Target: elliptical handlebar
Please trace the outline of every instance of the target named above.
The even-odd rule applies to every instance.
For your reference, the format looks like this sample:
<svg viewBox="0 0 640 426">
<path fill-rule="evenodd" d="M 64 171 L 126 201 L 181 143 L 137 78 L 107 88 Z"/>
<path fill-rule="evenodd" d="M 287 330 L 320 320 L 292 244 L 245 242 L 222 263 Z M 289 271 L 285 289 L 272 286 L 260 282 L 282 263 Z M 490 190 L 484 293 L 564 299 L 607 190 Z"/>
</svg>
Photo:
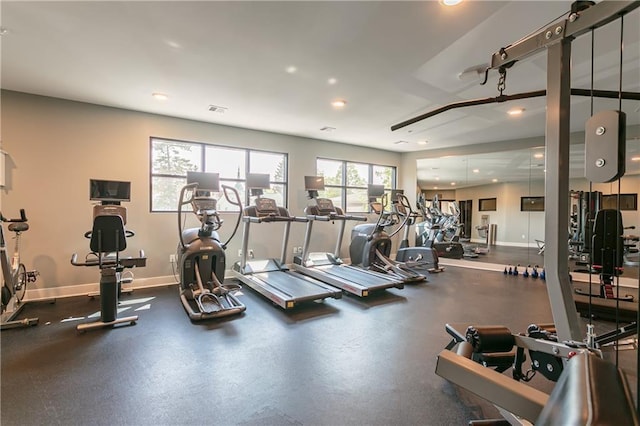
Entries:
<svg viewBox="0 0 640 426">
<path fill-rule="evenodd" d="M 238 207 L 238 214 L 235 226 L 229 238 L 225 242 L 222 246 L 223 249 L 226 249 L 227 245 L 236 234 L 241 220 L 243 215 L 243 211 L 242 204 L 238 191 L 234 188 L 226 185 L 222 185 L 222 189 L 226 200 L 231 204 Z M 229 195 L 229 191 L 234 195 L 234 200 Z"/>
<path fill-rule="evenodd" d="M 181 221 L 182 215 L 182 206 L 191 203 L 195 197 L 196 192 L 198 185 L 197 183 L 192 183 L 186 185 L 181 189 L 179 197 L 178 206 L 178 216 L 177 214 L 178 222 L 178 231 L 180 244 L 183 249 L 187 246 L 185 245 L 182 233 L 182 225 Z M 185 199 L 185 195 L 187 191 L 191 191 L 190 196 L 188 200 Z"/>
<path fill-rule="evenodd" d="M 400 230 L 404 228 L 409 217 L 409 215 L 401 215 L 396 212 L 384 211 L 388 204 L 387 194 L 386 193 L 381 197 L 380 208 L 379 212 L 371 206 L 378 215 L 378 219 L 375 226 L 368 237 L 369 240 L 371 240 L 376 229 L 379 229 L 394 225 L 396 223 L 400 224 L 393 231 L 388 233 L 389 238 L 391 238 L 397 234 Z M 399 217 L 404 216 L 402 220 Z"/>
</svg>

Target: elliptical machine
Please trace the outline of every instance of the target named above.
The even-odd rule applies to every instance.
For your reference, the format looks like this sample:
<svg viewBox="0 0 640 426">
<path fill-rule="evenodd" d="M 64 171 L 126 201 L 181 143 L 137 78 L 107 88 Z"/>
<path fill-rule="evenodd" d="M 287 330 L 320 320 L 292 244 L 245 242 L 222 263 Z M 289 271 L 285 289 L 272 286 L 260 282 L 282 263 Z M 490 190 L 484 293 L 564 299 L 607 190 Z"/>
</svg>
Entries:
<svg viewBox="0 0 640 426">
<path fill-rule="evenodd" d="M 229 242 L 237 232 L 242 213 L 242 204 L 237 190 L 231 187 L 222 185 L 223 194 L 227 202 L 238 208 L 238 217 L 232 233 L 225 243 L 221 243 L 218 231 L 224 223 L 217 210 L 218 199 L 212 195 L 220 192 L 219 173 L 187 172 L 187 185 L 181 189 L 178 207 L 178 225 L 179 243 L 177 249 L 177 261 L 180 278 L 179 289 L 181 302 L 190 319 L 196 321 L 239 314 L 246 310 L 245 305 L 238 300 L 234 293 L 242 288 L 239 284 L 223 284 L 226 264 L 225 250 Z M 183 229 L 182 210 L 184 205 L 190 205 L 194 214 L 200 222 L 200 227 Z"/>
<path fill-rule="evenodd" d="M 392 245 L 391 238 L 403 229 L 408 219 L 407 215 L 402 221 L 397 214 L 393 212 L 385 211 L 387 200 L 383 185 L 374 185 L 370 184 L 367 189 L 371 208 L 379 216 L 375 224 L 363 224 L 357 225 L 352 229 L 351 242 L 349 249 L 352 265 L 380 272 L 387 272 L 406 283 L 426 281 L 426 276 L 409 268 L 404 264 L 390 260 Z M 385 232 L 386 227 L 397 225 L 396 229 L 389 233 Z M 381 197 L 380 203 L 376 200 Z"/>
<path fill-rule="evenodd" d="M 431 248 L 427 247 L 410 247 L 409 242 L 409 237 L 410 227 L 415 224 L 419 214 L 412 210 L 409 200 L 404 194 L 402 190 L 392 190 L 391 196 L 392 202 L 392 210 L 403 220 L 404 226 L 403 236 L 396 254 L 395 261 L 403 263 L 407 267 L 419 273 L 425 271 L 432 273 L 444 272 L 444 268 L 439 266 L 439 261 L 437 252 Z"/>
<path fill-rule="evenodd" d="M 440 258 L 462 259 L 464 256 L 464 250 L 463 246 L 458 240 L 457 232 L 459 228 L 457 222 L 457 218 L 453 215 L 446 215 L 440 208 L 440 201 L 437 195 L 433 199 L 431 207 L 427 209 L 424 197 L 420 196 L 416 205 L 421 212 L 424 221 L 416 225 L 416 246 L 422 246 L 431 248 L 435 250 Z"/>
</svg>

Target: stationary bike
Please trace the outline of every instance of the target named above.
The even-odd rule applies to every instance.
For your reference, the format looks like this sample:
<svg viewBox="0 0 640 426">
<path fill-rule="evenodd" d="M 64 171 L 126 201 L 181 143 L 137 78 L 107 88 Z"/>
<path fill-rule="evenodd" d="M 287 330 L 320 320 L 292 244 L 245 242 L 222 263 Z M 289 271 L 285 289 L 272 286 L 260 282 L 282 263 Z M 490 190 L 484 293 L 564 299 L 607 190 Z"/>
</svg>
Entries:
<svg viewBox="0 0 640 426">
<path fill-rule="evenodd" d="M 238 192 L 234 188 L 222 185 L 223 193 L 227 202 L 238 208 L 238 217 L 232 233 L 225 243 L 221 243 L 218 231 L 224 223 L 217 210 L 218 199 L 214 198 L 213 194 L 220 193 L 219 174 L 213 173 L 188 172 L 187 185 L 181 189 L 178 207 L 178 223 L 179 243 L 177 249 L 177 259 L 180 278 L 180 299 L 190 319 L 195 321 L 240 314 L 246 310 L 245 305 L 233 294 L 242 288 L 237 284 L 223 284 L 226 264 L 225 249 L 237 231 L 242 216 L 242 206 Z M 183 229 L 182 218 L 182 210 L 184 205 L 190 205 L 193 213 L 201 223 L 199 228 Z"/>
<path fill-rule="evenodd" d="M 78 255 L 74 252 L 71 259 L 71 265 L 86 267 L 98 267 L 100 274 L 100 319 L 93 322 L 79 324 L 76 328 L 79 332 L 118 325 L 127 323 L 133 326 L 137 321 L 139 316 L 118 317 L 118 301 L 123 283 L 133 281 L 132 277 L 124 278 L 123 271 L 130 268 L 146 266 L 146 257 L 142 249 L 137 257 L 121 257 L 120 253 L 127 248 L 127 238 L 135 236 L 134 232 L 125 228 L 127 221 L 127 210 L 120 202 L 129 201 L 130 187 L 130 182 L 96 180 L 92 179 L 90 183 L 91 190 L 90 199 L 94 201 L 101 201 L 99 205 L 93 205 L 93 223 L 92 230 L 85 233 L 84 237 L 90 239 L 90 252 L 85 256 L 84 261 L 78 261 Z"/>
<path fill-rule="evenodd" d="M 25 209 L 20 209 L 20 219 L 7 219 L 0 212 L 0 221 L 9 223 L 8 230 L 16 233 L 15 240 L 14 252 L 10 263 L 7 255 L 7 251 L 4 236 L 4 229 L 0 225 L 0 261 L 4 280 L 4 284 L 1 290 L 1 316 L 0 323 L 1 329 L 5 329 L 12 328 L 35 325 L 38 323 L 38 318 L 27 318 L 20 320 L 13 320 L 24 306 L 22 301 L 26 292 L 27 283 L 31 283 L 35 282 L 39 273 L 35 270 L 27 271 L 25 265 L 21 263 L 20 258 L 19 244 L 21 234 L 29 229 Z"/>
</svg>

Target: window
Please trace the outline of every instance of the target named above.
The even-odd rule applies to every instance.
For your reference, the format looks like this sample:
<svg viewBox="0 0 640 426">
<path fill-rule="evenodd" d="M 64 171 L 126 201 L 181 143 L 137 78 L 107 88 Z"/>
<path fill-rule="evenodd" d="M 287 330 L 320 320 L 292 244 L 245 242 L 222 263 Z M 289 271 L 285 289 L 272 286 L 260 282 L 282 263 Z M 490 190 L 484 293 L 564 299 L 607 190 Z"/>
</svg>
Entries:
<svg viewBox="0 0 640 426">
<path fill-rule="evenodd" d="M 544 197 L 538 197 L 529 196 L 525 197 L 521 197 L 521 211 L 530 211 L 539 212 L 544 211 L 544 207 L 545 201 Z"/>
<path fill-rule="evenodd" d="M 369 205 L 367 191 L 369 184 L 383 184 L 386 190 L 396 189 L 396 167 L 386 166 L 318 158 L 316 164 L 316 174 L 325 178 L 325 190 L 320 195 L 325 198 L 330 198 L 336 206 L 340 206 L 347 212 L 369 212 Z"/>
<path fill-rule="evenodd" d="M 479 211 L 496 211 L 497 209 L 497 199 L 495 198 L 488 198 L 486 199 L 479 199 Z"/>
<path fill-rule="evenodd" d="M 151 138 L 151 180 L 151 198 L 150 203 L 152 212 L 176 212 L 180 190 L 186 183 L 187 171 L 219 172 L 221 185 L 231 186 L 237 190 L 244 205 L 249 204 L 249 195 L 245 188 L 246 174 L 251 173 L 268 173 L 271 178 L 271 190 L 265 190 L 265 196 L 275 199 L 279 206 L 287 206 L 287 154 L 237 148 L 156 138 Z M 223 195 L 218 204 L 219 211 L 235 210 L 234 206 L 229 205 Z"/>
<path fill-rule="evenodd" d="M 637 194 L 630 193 L 626 194 L 619 194 L 620 204 L 620 210 L 637 210 Z M 618 203 L 618 194 L 614 194 L 610 195 L 602 195 L 602 208 L 607 209 L 617 209 Z"/>
</svg>

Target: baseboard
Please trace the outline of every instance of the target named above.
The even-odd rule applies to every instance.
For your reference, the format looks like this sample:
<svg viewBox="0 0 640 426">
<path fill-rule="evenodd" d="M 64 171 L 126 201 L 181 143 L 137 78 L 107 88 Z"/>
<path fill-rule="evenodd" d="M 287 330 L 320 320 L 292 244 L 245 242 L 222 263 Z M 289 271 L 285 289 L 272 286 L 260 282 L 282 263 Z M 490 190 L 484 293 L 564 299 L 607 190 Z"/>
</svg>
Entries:
<svg viewBox="0 0 640 426">
<path fill-rule="evenodd" d="M 41 289 L 37 288 L 27 289 L 25 301 L 38 301 L 47 300 L 70 297 L 80 296 L 99 292 L 99 282 L 94 283 L 90 283 Z M 174 275 L 166 276 L 144 278 L 137 278 L 127 287 L 134 290 L 137 289 L 157 287 L 177 284 Z"/>
<path fill-rule="evenodd" d="M 455 266 L 479 270 L 499 272 L 500 273 L 504 273 L 505 265 L 490 263 L 473 261 L 469 261 L 462 259 L 439 258 L 439 264 L 442 266 Z M 620 287 L 639 288 L 638 280 L 634 278 L 624 277 L 618 277 Z M 571 272 L 571 276 L 574 281 L 588 283 L 590 278 L 590 275 L 586 273 Z M 591 282 L 598 283 L 598 276 L 592 276 L 591 275 Z"/>
</svg>

